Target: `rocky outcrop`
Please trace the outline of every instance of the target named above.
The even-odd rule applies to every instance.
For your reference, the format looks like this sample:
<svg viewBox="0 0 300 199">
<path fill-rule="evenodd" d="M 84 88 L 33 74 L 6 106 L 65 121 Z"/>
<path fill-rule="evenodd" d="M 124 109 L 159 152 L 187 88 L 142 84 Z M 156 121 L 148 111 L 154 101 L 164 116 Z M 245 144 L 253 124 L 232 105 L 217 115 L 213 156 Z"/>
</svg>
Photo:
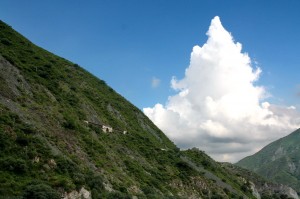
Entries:
<svg viewBox="0 0 300 199">
<path fill-rule="evenodd" d="M 271 196 L 276 193 L 279 195 L 286 195 L 288 198 L 299 199 L 299 197 L 296 191 L 289 187 L 284 185 L 278 184 L 272 184 L 266 183 L 262 186 L 256 186 L 253 182 L 249 182 L 250 184 L 250 188 L 254 197 L 258 199 L 261 199 L 262 195 L 266 195 L 264 194 Z"/>
<path fill-rule="evenodd" d="M 252 182 L 250 182 L 250 188 L 254 197 L 257 199 L 261 199 L 261 196 L 254 183 Z"/>
<path fill-rule="evenodd" d="M 83 187 L 79 190 L 79 193 L 77 190 L 73 190 L 73 191 L 69 193 L 65 193 L 63 197 L 63 199 L 92 199 L 91 193 Z"/>
<path fill-rule="evenodd" d="M 261 194 L 266 193 L 272 194 L 273 193 L 280 193 L 282 195 L 286 195 L 289 197 L 287 198 L 299 199 L 299 197 L 296 191 L 290 187 L 280 184 L 268 184 L 266 182 L 263 186 L 258 188 L 258 190 Z"/>
<path fill-rule="evenodd" d="M 6 98 L 9 99 L 15 99 L 21 95 L 21 93 L 25 93 L 28 95 L 32 96 L 31 88 L 30 86 L 25 79 L 21 74 L 18 68 L 13 65 L 2 56 L 0 54 L 0 84 L 1 82 L 0 91 L 1 95 Z"/>
</svg>

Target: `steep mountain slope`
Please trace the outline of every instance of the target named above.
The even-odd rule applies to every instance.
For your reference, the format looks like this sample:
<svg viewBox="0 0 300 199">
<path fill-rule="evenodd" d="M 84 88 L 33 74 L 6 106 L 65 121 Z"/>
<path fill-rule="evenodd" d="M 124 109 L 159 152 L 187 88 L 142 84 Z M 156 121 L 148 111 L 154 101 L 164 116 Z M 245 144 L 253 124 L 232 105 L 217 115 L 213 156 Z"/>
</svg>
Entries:
<svg viewBox="0 0 300 199">
<path fill-rule="evenodd" d="M 138 109 L 117 93 L 102 80 L 98 79 L 77 65 L 36 46 L 19 34 L 0 20 L 0 194 L 1 198 L 34 198 L 38 199 L 47 198 L 113 198 L 255 198 L 251 190 L 251 183 L 246 178 L 235 174 L 232 169 L 227 168 L 209 158 L 206 154 L 196 149 L 181 151 Z M 277 191 L 282 196 L 285 192 Z"/>
<path fill-rule="evenodd" d="M 276 182 L 288 185 L 300 192 L 300 137 L 300 128 L 289 135 L 276 141 L 271 143 L 255 154 L 251 156 L 245 158 L 239 161 L 237 165 L 242 167 L 253 171 L 263 176 Z"/>
<path fill-rule="evenodd" d="M 243 192 L 250 193 L 257 198 L 266 199 L 289 198 L 299 198 L 297 192 L 291 188 L 285 185 L 275 183 L 267 180 L 255 173 L 232 164 L 228 163 L 219 163 L 214 161 L 208 156 L 203 152 L 197 149 L 193 148 L 182 152 L 183 156 L 182 159 L 187 159 L 190 165 L 201 173 L 207 178 L 208 178 L 215 182 L 219 186 L 224 188 L 222 189 L 235 193 L 235 189 L 241 189 Z M 238 185 L 240 187 L 235 187 Z"/>
</svg>

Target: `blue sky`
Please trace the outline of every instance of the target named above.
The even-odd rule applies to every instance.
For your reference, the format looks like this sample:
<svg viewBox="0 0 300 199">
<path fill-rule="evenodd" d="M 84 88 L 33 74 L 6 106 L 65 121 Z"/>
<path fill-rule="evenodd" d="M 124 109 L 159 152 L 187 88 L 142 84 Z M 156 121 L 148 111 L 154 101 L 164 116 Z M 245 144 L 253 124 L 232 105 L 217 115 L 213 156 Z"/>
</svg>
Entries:
<svg viewBox="0 0 300 199">
<path fill-rule="evenodd" d="M 227 1 L 205 0 L 201 1 L 191 0 L 186 1 L 162 0 L 130 0 L 72 1 L 50 0 L 46 1 L 32 0 L 25 1 L 19 0 L 0 0 L 0 18 L 36 44 L 56 54 L 77 63 L 98 77 L 104 80 L 118 92 L 140 108 L 151 106 L 158 102 L 164 103 L 173 92 L 170 88 L 170 81 L 173 75 L 179 78 L 184 77 L 184 71 L 189 64 L 190 54 L 194 45 L 202 45 L 207 39 L 206 33 L 213 17 L 219 16 L 224 27 L 233 34 L 234 40 L 243 44 L 243 52 L 248 52 L 252 60 L 257 62 L 263 72 L 257 84 L 265 86 L 273 96 L 270 100 L 278 104 L 293 105 L 298 106 L 299 102 L 297 95 L 299 91 L 300 49 L 300 25 L 300 1 L 295 0 L 283 1 L 239 1 L 235 0 Z M 159 79 L 155 88 L 150 85 L 153 78 Z"/>
</svg>

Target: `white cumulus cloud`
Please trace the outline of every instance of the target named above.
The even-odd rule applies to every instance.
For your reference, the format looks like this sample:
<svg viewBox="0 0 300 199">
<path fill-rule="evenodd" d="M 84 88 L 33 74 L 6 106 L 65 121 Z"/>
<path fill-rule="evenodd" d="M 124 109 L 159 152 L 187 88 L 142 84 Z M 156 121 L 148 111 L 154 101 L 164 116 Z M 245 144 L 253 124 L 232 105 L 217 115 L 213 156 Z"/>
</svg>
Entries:
<svg viewBox="0 0 300 199">
<path fill-rule="evenodd" d="M 234 162 L 245 156 L 252 154 L 260 149 L 268 143 L 283 136 L 300 127 L 300 118 L 299 114 L 294 107 L 282 107 L 271 104 L 266 101 L 268 94 L 263 86 L 259 86 L 255 84 L 259 78 L 262 69 L 252 66 L 251 60 L 247 53 L 242 53 L 242 45 L 234 40 L 231 34 L 225 30 L 220 21 L 219 17 L 215 17 L 212 21 L 207 33 L 208 39 L 206 43 L 202 46 L 194 46 L 191 55 L 189 67 L 185 71 L 184 79 L 178 80 L 174 76 L 171 81 L 171 87 L 178 93 L 169 97 L 165 105 L 157 104 L 151 108 L 144 108 L 144 113 L 176 143 L 179 147 L 184 148 L 197 147 L 205 151 L 214 158 L 219 161 L 227 161 Z"/>
</svg>

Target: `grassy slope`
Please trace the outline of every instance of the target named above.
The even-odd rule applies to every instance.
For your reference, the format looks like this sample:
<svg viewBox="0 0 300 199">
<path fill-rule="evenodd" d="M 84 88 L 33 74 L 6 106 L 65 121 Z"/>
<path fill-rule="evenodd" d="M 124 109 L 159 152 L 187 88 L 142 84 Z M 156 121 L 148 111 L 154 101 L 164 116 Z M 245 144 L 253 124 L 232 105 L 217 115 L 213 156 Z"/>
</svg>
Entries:
<svg viewBox="0 0 300 199">
<path fill-rule="evenodd" d="M 67 191 L 77 188 L 90 181 L 89 177 L 98 175 L 102 177 L 101 181 L 107 182 L 114 189 L 128 192 L 123 187 L 148 187 L 148 193 L 157 189 L 166 192 L 165 184 L 160 181 L 168 181 L 163 177 L 169 178 L 179 172 L 174 166 L 169 170 L 167 165 L 174 165 L 178 159 L 177 154 L 178 150 L 174 144 L 134 106 L 108 86 L 103 81 L 96 78 L 77 65 L 54 55 L 36 46 L 17 33 L 1 21 L 0 28 L 0 53 L 8 62 L 1 58 L 5 68 L 13 68 L 11 73 L 15 78 L 7 77 L 3 72 L 1 78 L 1 139 L 5 141 L 2 145 L 1 158 L 3 182 L 1 188 L 3 193 L 18 195 L 23 191 L 23 187 L 31 183 L 33 177 L 42 181 L 46 181 L 50 186 Z M 84 120 L 100 124 L 111 125 L 115 130 L 113 134 L 103 134 L 97 125 L 85 125 Z M 9 168 L 11 164 L 21 168 Z M 120 132 L 127 130 L 128 134 L 124 135 Z M 162 153 L 161 148 L 169 149 Z M 13 183 L 16 188 L 9 188 Z M 104 190 L 100 188 L 95 193 Z"/>
<path fill-rule="evenodd" d="M 300 169 L 299 165 L 300 159 L 300 149 L 299 145 L 300 137 L 300 130 L 298 130 L 285 137 L 278 140 L 270 144 L 257 153 L 251 156 L 245 158 L 238 162 L 237 165 L 253 171 L 263 176 L 276 182 L 288 185 L 292 187 L 300 193 Z"/>
<path fill-rule="evenodd" d="M 252 198 L 247 182 L 242 180 L 237 175 L 229 175 L 227 170 L 200 151 L 195 149 L 182 152 L 138 109 L 117 93 L 102 80 L 98 79 L 77 65 L 36 46 L 4 23 L 0 21 L 0 170 L 0 195 L 5 198 L 31 198 L 40 194 L 38 198 L 58 198 L 63 193 L 84 187 L 91 192 L 93 198 L 129 198 L 133 195 L 143 198 L 190 198 L 194 197 L 211 198 Z M 114 133 L 103 133 L 96 124 L 105 124 L 113 127 Z M 126 135 L 122 133 L 125 129 L 128 133 Z M 83 121 L 90 121 L 89 125 Z"/>
</svg>

